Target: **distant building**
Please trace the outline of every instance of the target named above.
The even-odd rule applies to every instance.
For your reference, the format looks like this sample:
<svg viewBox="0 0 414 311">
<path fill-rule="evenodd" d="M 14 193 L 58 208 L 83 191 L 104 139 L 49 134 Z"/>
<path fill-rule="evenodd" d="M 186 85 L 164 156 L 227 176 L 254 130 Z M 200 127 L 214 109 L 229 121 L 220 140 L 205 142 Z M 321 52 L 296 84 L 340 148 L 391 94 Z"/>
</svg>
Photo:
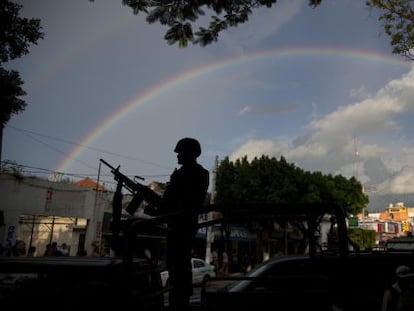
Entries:
<svg viewBox="0 0 414 311">
<path fill-rule="evenodd" d="M 76 185 L 77 185 L 90 188 L 91 189 L 104 192 L 108 192 L 109 190 L 105 188 L 105 186 L 101 184 L 99 184 L 88 177 L 85 178 L 74 183 Z"/>
<path fill-rule="evenodd" d="M 407 207 L 405 207 L 403 202 L 399 202 L 394 206 L 393 204 L 389 204 L 388 208 L 383 212 L 381 212 L 380 217 L 381 220 L 405 221 L 407 221 L 409 217 Z"/>
<path fill-rule="evenodd" d="M 382 212 L 368 213 L 367 217 L 363 217 L 362 214 L 358 215 L 359 221 L 359 227 L 362 228 L 374 230 L 378 233 L 377 240 L 379 243 L 393 237 L 405 236 L 412 233 L 413 229 L 414 215 L 414 207 L 406 207 L 402 201 L 395 204 L 389 204 L 387 208 Z"/>
<path fill-rule="evenodd" d="M 0 177 L 0 185 L 1 201 L 0 212 L 2 220 L 0 224 L 0 242 L 3 247 L 9 248 L 13 246 L 16 240 L 23 240 L 28 247 L 36 246 L 36 256 L 42 255 L 48 243 L 57 242 L 59 246 L 64 243 L 70 247 L 70 256 L 82 252 L 91 253 L 91 246 L 94 241 L 101 239 L 103 214 L 105 210 L 111 210 L 111 205 L 113 193 L 107 192 L 103 185 L 98 186 L 99 191 L 93 190 L 97 185 L 91 180 L 85 179 L 78 184 L 54 182 L 38 178 L 18 176 L 14 174 L 2 173 Z"/>
</svg>

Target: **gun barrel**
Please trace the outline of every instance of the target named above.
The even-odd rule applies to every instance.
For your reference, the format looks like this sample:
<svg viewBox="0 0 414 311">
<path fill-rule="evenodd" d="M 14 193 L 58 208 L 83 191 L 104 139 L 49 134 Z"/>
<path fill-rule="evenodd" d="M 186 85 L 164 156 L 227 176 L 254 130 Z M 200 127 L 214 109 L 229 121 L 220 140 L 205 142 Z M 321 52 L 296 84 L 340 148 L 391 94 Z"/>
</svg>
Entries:
<svg viewBox="0 0 414 311">
<path fill-rule="evenodd" d="M 105 164 L 107 166 L 112 170 L 114 170 L 116 169 L 103 159 L 101 157 L 100 162 L 101 162 Z"/>
<path fill-rule="evenodd" d="M 145 200 L 150 202 L 154 204 L 154 205 L 158 205 L 160 201 L 160 196 L 150 189 L 150 188 L 130 179 L 130 178 L 123 174 L 119 171 L 119 167 L 115 168 L 103 159 L 100 159 L 100 161 L 109 167 L 114 175 L 115 180 L 122 182 L 123 186 L 136 196 L 138 192 Z M 135 176 L 138 177 L 140 176 Z"/>
</svg>

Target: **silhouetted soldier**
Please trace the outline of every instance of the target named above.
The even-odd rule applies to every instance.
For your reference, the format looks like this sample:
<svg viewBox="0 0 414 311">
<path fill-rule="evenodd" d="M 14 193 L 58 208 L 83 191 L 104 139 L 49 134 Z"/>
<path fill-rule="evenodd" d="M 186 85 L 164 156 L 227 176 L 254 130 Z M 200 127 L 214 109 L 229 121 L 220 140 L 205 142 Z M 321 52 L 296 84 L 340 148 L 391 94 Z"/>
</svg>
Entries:
<svg viewBox="0 0 414 311">
<path fill-rule="evenodd" d="M 382 311 L 410 311 L 414 310 L 414 272 L 412 268 L 404 265 L 399 265 L 395 271 L 396 281 L 389 288 L 385 290 L 382 303 Z"/>
<path fill-rule="evenodd" d="M 171 287 L 169 294 L 170 308 L 173 310 L 184 310 L 188 308 L 190 296 L 193 294 L 191 261 L 193 244 L 197 230 L 198 218 L 198 211 L 205 201 L 206 196 L 209 184 L 209 172 L 196 162 L 201 153 L 201 148 L 199 143 L 196 139 L 190 138 L 184 138 L 178 141 L 174 150 L 177 154 L 177 160 L 181 167 L 173 172 L 163 196 L 159 208 L 159 212 L 164 213 L 180 212 L 168 221 L 167 252 L 167 267 L 169 274 L 169 283 Z"/>
</svg>

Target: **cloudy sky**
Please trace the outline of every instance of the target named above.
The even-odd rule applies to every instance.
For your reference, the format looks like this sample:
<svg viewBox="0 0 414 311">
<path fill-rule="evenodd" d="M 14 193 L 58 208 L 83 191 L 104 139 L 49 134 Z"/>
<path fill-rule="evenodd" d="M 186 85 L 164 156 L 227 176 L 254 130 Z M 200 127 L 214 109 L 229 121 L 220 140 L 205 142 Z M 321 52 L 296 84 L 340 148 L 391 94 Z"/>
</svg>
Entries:
<svg viewBox="0 0 414 311">
<path fill-rule="evenodd" d="M 212 171 L 216 156 L 220 160 L 227 156 L 232 160 L 246 155 L 250 158 L 264 154 L 278 158 L 282 155 L 289 161 L 306 170 L 357 177 L 364 185 L 371 200 L 371 209 L 382 209 L 390 203 L 402 202 L 414 207 L 414 63 L 392 53 L 389 38 L 384 34 L 376 13 L 368 10 L 362 1 L 349 0 L 325 1 L 316 9 L 309 8 L 307 0 L 280 0 L 273 8 L 256 10 L 247 23 L 221 34 L 218 42 L 206 47 L 190 46 L 184 49 L 168 45 L 163 38 L 166 28 L 157 24 L 149 25 L 141 15 L 136 15 L 120 1 L 57 0 L 15 1 L 24 5 L 21 15 L 41 19 L 45 38 L 32 47 L 29 54 L 7 64 L 7 68 L 19 71 L 25 83 L 27 108 L 24 112 L 14 116 L 5 128 L 2 159 L 18 163 L 29 173 L 41 175 L 56 171 L 74 179 L 86 176 L 97 178 L 101 157 L 130 176 L 138 175 L 145 178 L 144 182 L 168 180 L 168 176 L 177 165 L 173 148 L 178 139 L 189 136 L 199 139 L 204 150 L 199 162 Z M 101 179 L 108 184 L 112 181 L 108 168 L 101 166 Z M 208 17 L 198 23 L 208 23 Z"/>
</svg>

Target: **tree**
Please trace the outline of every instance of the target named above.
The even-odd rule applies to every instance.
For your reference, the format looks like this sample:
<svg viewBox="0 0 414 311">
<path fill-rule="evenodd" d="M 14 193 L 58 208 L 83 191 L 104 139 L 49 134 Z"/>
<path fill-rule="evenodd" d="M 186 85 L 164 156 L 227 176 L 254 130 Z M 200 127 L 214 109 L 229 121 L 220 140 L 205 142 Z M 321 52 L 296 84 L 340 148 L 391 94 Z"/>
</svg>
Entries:
<svg viewBox="0 0 414 311">
<path fill-rule="evenodd" d="M 1 160 L 2 140 L 4 127 L 10 119 L 12 115 L 24 111 L 27 103 L 19 97 L 26 95 L 26 92 L 22 89 L 23 82 L 18 72 L 13 70 L 9 71 L 3 68 L 3 64 L 11 60 L 21 57 L 29 52 L 29 45 L 36 44 L 39 39 L 43 38 L 39 19 L 29 19 L 19 17 L 19 13 L 23 5 L 15 4 L 7 0 L 0 0 L 0 91 L 0 162 Z"/>
<path fill-rule="evenodd" d="M 226 1 L 212 0 L 161 1 L 141 0 L 122 0 L 123 5 L 129 6 L 136 15 L 142 13 L 147 15 L 146 19 L 149 24 L 158 22 L 169 27 L 164 38 L 170 45 L 178 43 L 179 47 L 187 47 L 188 43 L 198 44 L 203 47 L 218 40 L 219 33 L 229 27 L 235 27 L 247 21 L 253 10 L 265 6 L 270 9 L 278 0 L 256 0 L 238 1 L 224 0 Z M 206 10 L 211 11 L 217 15 L 212 15 L 208 28 L 199 27 L 198 31 L 193 32 L 193 28 L 195 23 L 200 17 L 205 15 Z M 309 0 L 309 5 L 316 8 L 321 2 L 321 0 Z"/>
<path fill-rule="evenodd" d="M 1 87 L 0 98 L 0 102 L 6 104 L 2 106 L 0 117 L 1 123 L 3 126 L 10 120 L 10 116 L 24 110 L 27 104 L 19 97 L 26 95 L 26 92 L 22 88 L 23 83 L 18 72 L 13 70 L 12 71 L 8 71 L 1 67 L 0 68 L 0 83 Z"/>
<path fill-rule="evenodd" d="M 391 37 L 391 45 L 393 48 L 393 53 L 403 55 L 414 61 L 413 46 L 414 48 L 414 5 L 412 0 L 368 0 L 366 4 L 372 8 L 378 8 L 382 13 L 379 18 L 383 25 L 386 34 Z"/>
<path fill-rule="evenodd" d="M 375 246 L 376 235 L 376 231 L 372 230 L 365 229 L 359 228 L 352 228 L 348 230 L 349 236 L 349 238 L 353 241 L 362 249 L 370 249 Z"/>
<path fill-rule="evenodd" d="M 169 27 L 164 37 L 170 45 L 177 44 L 181 47 L 186 47 L 190 43 L 197 44 L 203 47 L 218 40 L 220 32 L 231 27 L 236 27 L 240 24 L 247 22 L 254 9 L 262 7 L 271 8 L 278 0 L 248 0 L 242 1 L 228 0 L 224 1 L 212 0 L 193 0 L 181 1 L 169 0 L 165 1 L 137 0 L 122 0 L 123 4 L 131 8 L 134 14 L 146 14 L 147 23 L 159 23 Z M 383 13 L 378 18 L 383 24 L 386 34 L 390 36 L 394 53 L 410 57 L 414 42 L 413 30 L 414 24 L 413 0 L 366 0 L 367 8 L 376 9 Z M 193 29 L 197 20 L 206 14 L 206 10 L 212 13 L 208 27 L 198 27 L 198 31 L 194 32 Z M 316 8 L 321 4 L 322 0 L 309 0 L 309 7 Z"/>
<path fill-rule="evenodd" d="M 312 203 L 324 201 L 337 202 L 346 208 L 346 213 L 354 215 L 362 211 L 369 201 L 367 195 L 363 194 L 362 185 L 353 177 L 348 179 L 340 175 L 325 175 L 320 172 L 312 172 L 306 171 L 286 161 L 283 156 L 279 160 L 263 156 L 254 159 L 250 162 L 244 157 L 233 162 L 229 161 L 228 157 L 221 161 L 217 169 L 216 182 L 216 191 L 215 202 L 220 203 L 265 203 L 304 202 Z"/>
</svg>

